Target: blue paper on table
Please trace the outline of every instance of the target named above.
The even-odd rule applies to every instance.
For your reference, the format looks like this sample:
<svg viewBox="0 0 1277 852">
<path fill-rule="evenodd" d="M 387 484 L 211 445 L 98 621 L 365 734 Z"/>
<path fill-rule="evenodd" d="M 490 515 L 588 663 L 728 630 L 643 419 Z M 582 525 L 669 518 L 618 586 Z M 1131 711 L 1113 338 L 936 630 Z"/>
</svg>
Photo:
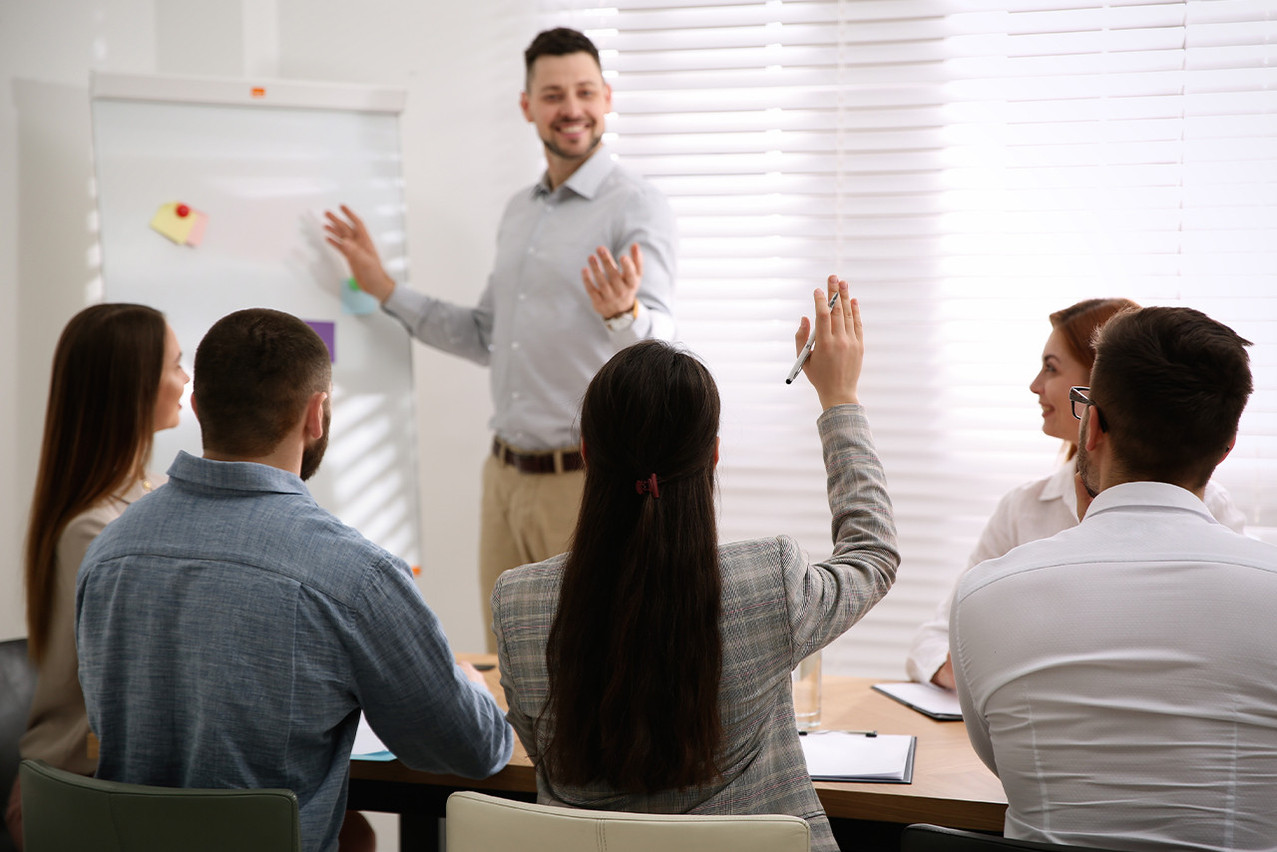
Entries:
<svg viewBox="0 0 1277 852">
<path fill-rule="evenodd" d="M 351 755 L 351 759 L 378 761 L 390 761 L 395 759 L 395 755 L 384 746 L 380 739 L 368 724 L 365 717 L 361 714 L 358 728 Z"/>
</svg>

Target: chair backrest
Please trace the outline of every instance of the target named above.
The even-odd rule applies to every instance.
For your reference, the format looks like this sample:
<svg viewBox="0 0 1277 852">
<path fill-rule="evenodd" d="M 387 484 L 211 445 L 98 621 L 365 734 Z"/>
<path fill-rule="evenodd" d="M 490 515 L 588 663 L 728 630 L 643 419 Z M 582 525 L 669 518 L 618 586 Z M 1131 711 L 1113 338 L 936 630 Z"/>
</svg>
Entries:
<svg viewBox="0 0 1277 852">
<path fill-rule="evenodd" d="M 36 680 L 36 669 L 29 659 L 27 639 L 23 638 L 0 642 L 0 792 L 7 793 L 17 775 L 19 761 L 18 752 L 18 742 L 25 731 Z"/>
<path fill-rule="evenodd" d="M 219 852 L 296 852 L 301 849 L 297 798 L 292 791 L 280 789 L 189 789 L 143 786 L 88 778 L 51 767 L 42 761 L 24 760 L 20 766 L 25 852 L 59 852 L 72 849 L 81 852 Z"/>
<path fill-rule="evenodd" d="M 446 808 L 446 847 L 449 852 L 484 852 L 495 849 L 517 849 L 521 852 L 678 852 L 702 852 L 728 849 L 732 852 L 809 852 L 811 831 L 805 820 L 792 815 L 665 815 L 574 809 L 525 803 L 466 791 L 450 794 Z"/>
<path fill-rule="evenodd" d="M 23 638 L 0 642 L 0 808 L 7 801 L 10 789 L 17 776 L 19 761 L 18 743 L 25 731 L 36 680 L 36 669 L 29 659 L 27 640 Z M 10 852 L 15 848 L 0 818 L 0 852 Z"/>
<path fill-rule="evenodd" d="M 1011 839 L 999 836 L 926 824 L 914 824 L 906 827 L 901 834 L 901 852 L 1007 852 L 1011 850 L 1037 850 L 1041 852 L 1069 852 L 1086 849 L 1090 852 L 1111 852 L 1097 847 L 1084 847 Z"/>
</svg>

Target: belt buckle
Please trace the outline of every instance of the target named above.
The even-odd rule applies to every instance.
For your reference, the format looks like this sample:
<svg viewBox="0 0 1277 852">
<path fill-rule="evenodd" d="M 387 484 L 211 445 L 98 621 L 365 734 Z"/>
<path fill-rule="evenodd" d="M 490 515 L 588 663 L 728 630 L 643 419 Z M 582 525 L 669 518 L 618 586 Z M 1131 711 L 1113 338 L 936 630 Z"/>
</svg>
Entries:
<svg viewBox="0 0 1277 852">
<path fill-rule="evenodd" d="M 568 456 L 574 452 L 569 449 L 560 449 L 536 452 L 519 452 L 494 435 L 493 449 L 494 455 L 500 464 L 514 467 L 518 472 L 528 474 L 542 474 L 551 473 L 560 474 L 569 472 Z"/>
</svg>

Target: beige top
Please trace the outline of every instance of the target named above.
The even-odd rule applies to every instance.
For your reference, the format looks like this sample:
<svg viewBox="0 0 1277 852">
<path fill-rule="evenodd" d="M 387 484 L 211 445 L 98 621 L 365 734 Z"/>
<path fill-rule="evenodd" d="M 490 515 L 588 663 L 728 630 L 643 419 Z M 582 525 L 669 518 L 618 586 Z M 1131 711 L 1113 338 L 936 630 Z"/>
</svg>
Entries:
<svg viewBox="0 0 1277 852">
<path fill-rule="evenodd" d="M 59 538 L 55 555 L 56 580 L 52 602 L 52 613 L 43 661 L 40 666 L 26 730 L 18 746 L 23 759 L 41 759 L 56 767 L 90 776 L 96 771 L 96 759 L 90 759 L 87 752 L 88 724 L 83 696 L 78 679 L 78 660 L 75 641 L 75 595 L 78 569 L 89 546 L 106 525 L 121 515 L 127 506 L 167 478 L 148 476 L 147 484 L 137 481 L 123 491 L 105 499 L 72 519 Z"/>
</svg>

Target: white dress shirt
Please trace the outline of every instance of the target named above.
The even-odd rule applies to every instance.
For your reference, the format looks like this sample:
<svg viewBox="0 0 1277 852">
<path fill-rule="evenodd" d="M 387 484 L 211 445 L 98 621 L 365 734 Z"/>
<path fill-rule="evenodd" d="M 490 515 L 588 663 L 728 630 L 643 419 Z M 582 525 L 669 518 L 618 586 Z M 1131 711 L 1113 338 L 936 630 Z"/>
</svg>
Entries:
<svg viewBox="0 0 1277 852">
<path fill-rule="evenodd" d="M 949 656 L 949 617 L 958 584 L 967 571 L 982 562 L 999 557 L 1022 544 L 1052 536 L 1077 524 L 1077 506 L 1073 478 L 1075 466 L 1070 460 L 1047 477 L 1019 486 L 1002 497 L 986 525 L 962 572 L 958 574 L 944 599 L 938 605 L 931 619 L 921 625 L 915 635 L 906 663 L 908 678 L 918 682 L 928 683 Z M 1244 530 L 1245 516 L 1233 503 L 1226 489 L 1209 482 L 1204 495 L 1206 507 L 1217 521 L 1239 533 Z"/>
<path fill-rule="evenodd" d="M 1082 523 L 1051 538 L 1027 544 L 969 571 L 960 583 L 951 619 L 954 672 L 969 736 L 980 758 L 1001 778 L 1009 803 L 1005 824 L 1007 837 L 1119 849 L 1277 849 L 1277 630 L 1277 548 L 1238 534 L 1217 523 L 1195 495 L 1172 485 L 1140 481 L 1107 488 L 1091 504 Z"/>
</svg>

